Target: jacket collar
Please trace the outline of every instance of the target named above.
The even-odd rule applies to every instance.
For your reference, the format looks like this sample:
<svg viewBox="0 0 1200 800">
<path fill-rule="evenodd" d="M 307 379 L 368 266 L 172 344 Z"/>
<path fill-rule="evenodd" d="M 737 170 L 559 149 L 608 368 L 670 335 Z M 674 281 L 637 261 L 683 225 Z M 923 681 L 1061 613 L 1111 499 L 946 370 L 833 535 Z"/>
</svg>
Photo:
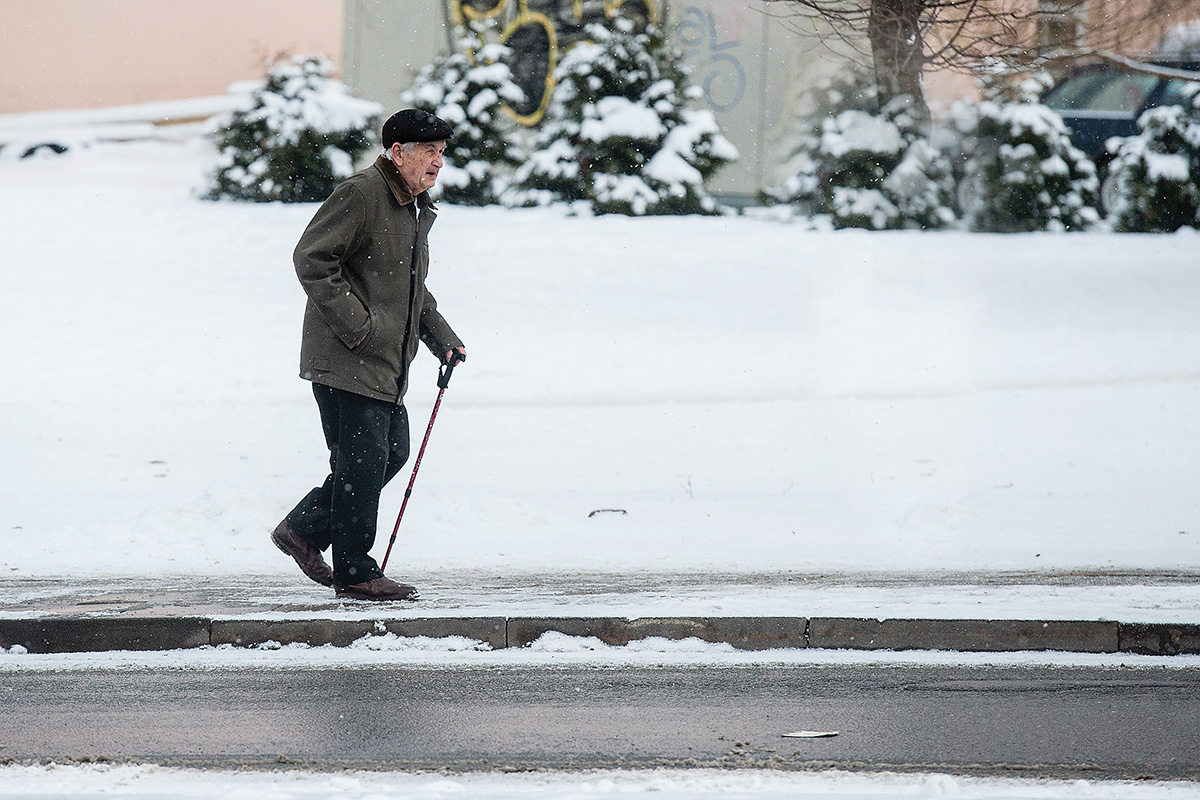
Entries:
<svg viewBox="0 0 1200 800">
<path fill-rule="evenodd" d="M 427 191 L 423 191 L 415 199 L 391 159 L 385 154 L 380 154 L 373 165 L 383 176 L 393 195 L 400 205 L 407 205 L 415 202 L 418 208 L 423 211 L 427 208 L 436 209 Z"/>
</svg>

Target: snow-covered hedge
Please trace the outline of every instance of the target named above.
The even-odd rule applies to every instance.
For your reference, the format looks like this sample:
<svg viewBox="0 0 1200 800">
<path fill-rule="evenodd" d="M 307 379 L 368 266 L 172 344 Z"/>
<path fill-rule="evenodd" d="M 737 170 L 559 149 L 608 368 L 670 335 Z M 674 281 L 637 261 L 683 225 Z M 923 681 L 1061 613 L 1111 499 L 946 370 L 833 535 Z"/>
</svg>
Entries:
<svg viewBox="0 0 1200 800">
<path fill-rule="evenodd" d="M 866 77 L 854 72 L 832 78 L 809 98 L 814 110 L 797 135 L 785 184 L 772 198 L 796 204 L 811 214 L 828 214 L 835 226 L 875 229 L 940 228 L 954 223 L 952 175 L 948 161 L 930 145 L 921 120 L 911 112 L 911 103 L 903 97 L 878 110 L 874 88 Z"/>
<path fill-rule="evenodd" d="M 887 105 L 879 115 L 857 110 L 846 111 L 823 122 L 819 150 L 821 170 L 819 176 L 835 226 L 880 229 L 917 228 L 941 228 L 953 223 L 955 218 L 951 201 L 953 189 L 949 165 L 938 151 L 933 149 L 909 109 L 909 103 L 904 99 Z"/>
<path fill-rule="evenodd" d="M 438 58 L 420 72 L 411 88 L 403 96 L 404 104 L 436 114 L 454 127 L 454 135 L 447 143 L 445 160 L 434 195 L 453 203 L 480 205 L 496 203 L 506 187 L 513 169 L 522 161 L 520 144 L 513 121 L 503 111 L 506 104 L 519 103 L 524 97 L 523 91 L 513 82 L 510 68 L 502 61 L 509 49 L 499 44 L 483 44 L 475 36 L 467 35 L 460 38 L 455 52 Z"/>
<path fill-rule="evenodd" d="M 279 60 L 270 67 L 262 86 L 252 93 L 250 108 L 234 112 L 219 134 L 219 159 L 210 174 L 206 197 L 212 199 L 227 198 L 248 201 L 310 202 L 324 200 L 340 182 L 353 173 L 356 158 L 374 145 L 382 108 L 379 104 L 350 96 L 343 84 L 331 78 L 332 64 L 321 56 L 301 56 Z"/>
<path fill-rule="evenodd" d="M 701 92 L 688 82 L 679 52 L 670 46 L 661 32 L 652 25 L 638 31 L 631 21 L 617 15 L 610 26 L 594 24 L 586 28 L 590 41 L 574 45 L 555 69 L 556 86 L 528 160 L 518 170 L 504 201 L 511 205 L 539 205 L 557 202 L 586 201 L 595 213 L 654 214 L 716 213 L 717 205 L 705 189 L 705 182 L 720 166 L 738 157 L 736 149 L 722 136 L 712 112 L 688 106 Z"/>
<path fill-rule="evenodd" d="M 782 202 L 796 205 L 809 214 L 825 213 L 825 203 L 821 188 L 819 153 L 823 121 L 847 111 L 855 110 L 869 112 L 877 108 L 877 94 L 872 80 L 860 70 L 852 69 L 838 72 L 812 85 L 806 79 L 799 93 L 802 97 L 801 103 L 806 109 L 806 114 L 789 117 L 782 137 L 786 151 L 786 160 L 780 170 L 778 185 L 766 190 L 762 198 L 766 203 Z"/>
<path fill-rule="evenodd" d="M 1200 226 L 1200 93 L 1192 93 L 1192 108 L 1173 106 L 1150 109 L 1139 118 L 1139 135 L 1109 142 L 1115 153 L 1104 189 L 1105 203 L 1115 230 L 1134 232 L 1171 232 L 1186 226 Z"/>
<path fill-rule="evenodd" d="M 959 120 L 965 120 L 963 146 L 966 161 L 965 172 L 959 185 L 959 203 L 966 223 L 972 230 L 999 232 L 1051 230 L 1086 230 L 1098 221 L 1098 181 L 1095 166 L 1086 155 L 1071 144 L 1070 132 L 1059 114 L 1037 101 L 1042 83 L 1031 79 L 1012 89 L 1001 83 L 994 83 L 984 100 L 959 114 Z"/>
</svg>

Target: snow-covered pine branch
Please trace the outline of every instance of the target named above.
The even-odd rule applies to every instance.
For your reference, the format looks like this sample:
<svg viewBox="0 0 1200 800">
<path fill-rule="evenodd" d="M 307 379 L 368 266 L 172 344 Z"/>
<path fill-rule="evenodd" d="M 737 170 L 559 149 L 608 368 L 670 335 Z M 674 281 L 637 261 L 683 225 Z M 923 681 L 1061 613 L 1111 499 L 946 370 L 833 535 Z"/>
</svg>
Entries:
<svg viewBox="0 0 1200 800">
<path fill-rule="evenodd" d="M 219 158 L 210 172 L 206 198 L 252 201 L 315 202 L 326 198 L 337 184 L 353 173 L 355 160 L 372 146 L 382 109 L 379 104 L 350 96 L 344 84 L 330 77 L 333 65 L 322 56 L 299 56 L 277 60 L 270 68 L 261 86 L 252 93 L 249 107 L 234 112 L 219 132 Z"/>
<path fill-rule="evenodd" d="M 1116 230 L 1135 232 L 1171 232 L 1187 226 L 1200 227 L 1200 83 L 1191 92 L 1191 107 L 1169 106 L 1147 110 L 1139 120 L 1139 135 L 1111 141 L 1108 146 L 1115 154 L 1104 189 L 1105 204 Z"/>
<path fill-rule="evenodd" d="M 421 70 L 412 86 L 402 97 L 406 104 L 435 114 L 453 126 L 455 133 L 447 143 L 445 163 L 433 195 L 452 203 L 483 205 L 496 203 L 509 182 L 511 172 L 522 160 L 521 146 L 513 121 L 504 112 L 505 106 L 521 102 L 525 94 L 514 82 L 509 68 L 504 60 L 509 49 L 499 44 L 484 44 L 472 33 L 463 33 L 454 52 L 439 57 Z"/>
<path fill-rule="evenodd" d="M 736 148 L 722 135 L 713 113 L 693 106 L 701 91 L 689 83 L 678 51 L 671 47 L 660 30 L 651 25 L 639 31 L 630 20 L 617 16 L 611 26 L 589 25 L 589 40 L 570 49 L 555 70 L 556 87 L 529 159 L 517 171 L 513 187 L 504 198 L 511 205 L 539 205 L 556 202 L 586 202 L 595 213 L 652 214 L 717 213 L 718 207 L 704 185 L 719 167 L 737 158 Z"/>
</svg>

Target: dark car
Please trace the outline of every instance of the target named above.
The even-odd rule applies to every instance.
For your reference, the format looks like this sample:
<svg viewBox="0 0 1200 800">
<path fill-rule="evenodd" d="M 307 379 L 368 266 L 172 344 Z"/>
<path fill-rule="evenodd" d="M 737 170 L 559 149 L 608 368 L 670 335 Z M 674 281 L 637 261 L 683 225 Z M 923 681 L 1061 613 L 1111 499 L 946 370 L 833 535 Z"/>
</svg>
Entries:
<svg viewBox="0 0 1200 800">
<path fill-rule="evenodd" d="M 1190 81 L 1177 77 L 1167 77 L 1137 72 L 1108 63 L 1100 63 L 1084 67 L 1070 74 L 1043 96 L 1043 102 L 1060 114 L 1071 131 L 1073 144 L 1085 153 L 1103 170 L 1112 155 L 1106 151 L 1106 142 L 1113 136 L 1132 136 L 1138 132 L 1137 121 L 1146 110 L 1157 106 L 1186 105 L 1189 101 L 1184 89 Z M 1200 62 L 1175 62 L 1165 63 L 1155 61 L 1156 65 L 1178 70 L 1197 71 L 1200 78 Z"/>
</svg>

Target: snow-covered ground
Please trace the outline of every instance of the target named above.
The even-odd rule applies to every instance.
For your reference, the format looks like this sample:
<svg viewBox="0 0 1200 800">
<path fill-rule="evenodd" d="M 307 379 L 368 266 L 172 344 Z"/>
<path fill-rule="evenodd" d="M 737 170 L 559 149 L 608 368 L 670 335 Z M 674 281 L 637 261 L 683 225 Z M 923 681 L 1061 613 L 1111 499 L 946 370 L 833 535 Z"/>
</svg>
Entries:
<svg viewBox="0 0 1200 800">
<path fill-rule="evenodd" d="M 648 794 L 658 800 L 792 800 L 866 800 L 876 798 L 1031 798 L 1123 800 L 1171 800 L 1200 797 L 1200 787 L 1190 782 L 1140 782 L 979 778 L 934 774 L 853 773 L 834 771 L 798 773 L 764 770 L 632 770 L 577 773 L 504 774 L 492 773 L 442 775 L 414 773 L 192 770 L 150 765 L 96 764 L 0 765 L 0 798 L 56 799 L 91 796 L 172 800 L 197 797 L 364 800 L 437 800 L 459 796 L 479 800 L 579 800 L 595 796 Z M 603 668 L 673 666 L 719 662 L 726 666 L 773 664 L 818 666 L 836 669 L 843 665 L 960 666 L 970 669 L 1016 666 L 1087 666 L 1121 670 L 1196 669 L 1199 657 L 1180 656 L 1169 659 L 1142 656 L 1059 653 L 992 653 L 868 652 L 803 650 L 747 652 L 696 641 L 646 640 L 615 648 L 593 639 L 547 634 L 531 647 L 491 652 L 468 640 L 370 637 L 345 648 L 293 646 L 251 649 L 226 647 L 177 651 L 35 655 L 0 659 L 0 674 L 11 671 L 80 670 L 227 670 L 364 668 L 402 664 L 415 668 L 534 665 L 550 668 L 585 665 Z"/>
<path fill-rule="evenodd" d="M 1016 570 L 1200 568 L 1200 415 L 1199 235 L 1020 235 L 818 232 L 798 223 L 746 217 L 649 219 L 572 217 L 561 211 L 446 208 L 433 231 L 431 287 L 471 353 L 448 390 L 397 546 L 406 569 L 552 573 Z M 11 577 L 153 575 L 291 575 L 295 567 L 270 546 L 266 534 L 299 497 L 323 478 L 326 456 L 309 387 L 295 375 L 303 296 L 290 265 L 291 250 L 315 207 L 204 202 L 193 196 L 213 151 L 186 128 L 156 140 L 100 144 L 55 158 L 0 159 L 0 225 L 5 289 L 0 295 L 0 335 L 7 344 L 0 393 L 0 574 Z M 435 395 L 436 362 L 425 354 L 417 361 L 409 405 L 418 441 Z M 407 474 L 385 491 L 382 528 L 389 530 Z"/>
<path fill-rule="evenodd" d="M 172 800 L 218 796 L 232 800 L 267 798 L 273 800 L 435 800 L 464 797 L 473 800 L 577 800 L 607 796 L 646 796 L 659 800 L 714 798 L 721 800 L 874 800 L 884 798 L 970 798 L 974 800 L 1031 800 L 1038 798 L 1105 800 L 1181 800 L 1198 797 L 1195 784 L 1154 782 L 1042 781 L 973 778 L 936 774 L 891 774 L 867 775 L 841 772 L 799 773 L 733 771 L 673 770 L 505 775 L 454 775 L 358 772 L 315 774 L 299 772 L 214 772 L 151 766 L 107 765 L 0 766 L 0 797 L 48 800 L 94 796 Z"/>
<path fill-rule="evenodd" d="M 1200 416 L 1199 236 L 1025 235 L 823 232 L 768 216 L 694 219 L 583 218 L 556 211 L 446 208 L 433 231 L 431 287 L 471 353 L 448 391 L 401 534 L 393 572 L 518 575 L 745 574 L 910 574 L 1200 570 Z M 309 387 L 295 376 L 303 298 L 289 255 L 314 206 L 210 204 L 193 197 L 212 149 L 185 125 L 50 157 L 20 160 L 0 151 L 0 335 L 6 342 L 0 396 L 0 578 L 289 577 L 309 589 L 266 539 L 275 522 L 323 475 L 326 458 Z M 0 767 L 0 797 L 150 796 L 571 798 L 652 792 L 659 798 L 868 798 L 893 796 L 1175 798 L 1200 796 L 1195 785 L 980 780 L 943 776 L 674 772 L 515 776 L 192 772 L 149 766 L 8 766 Z M 3 669 L 264 667 L 272 663 L 538 659 L 712 660 L 987 659 L 987 664 L 1026 663 L 1030 655 L 739 653 L 683 643 L 646 643 L 614 653 L 593 642 L 546 640 L 542 652 L 486 653 L 469 642 L 382 642 L 371 647 L 2 658 Z M 865 608 L 896 592 L 950 616 L 981 601 L 913 583 L 822 590 L 820 609 Z M 434 361 L 421 357 L 408 404 L 418 440 L 436 393 Z M 1200 621 L 1197 587 L 1176 585 L 1160 591 L 1172 619 Z M 1042 654 L 1045 662 L 1146 666 L 1145 657 Z M 1116 609 L 1153 606 L 1152 587 L 1111 587 Z M 1115 609 L 1084 592 L 1064 603 L 1070 616 L 1112 616 Z M 1044 594 L 1017 592 L 1008 612 L 1054 614 Z M 385 492 L 383 529 L 389 529 L 408 474 Z"/>
<path fill-rule="evenodd" d="M 112 651 L 73 653 L 29 654 L 20 646 L 1 651 L 0 672 L 219 670 L 335 669 L 403 666 L 434 669 L 466 665 L 492 667 L 559 667 L 638 668 L 679 667 L 719 664 L 724 667 L 773 666 L 810 666 L 836 668 L 852 665 L 927 667 L 1003 668 L 1091 668 L 1129 672 L 1137 670 L 1194 670 L 1200 667 L 1200 655 L 1180 655 L 1167 658 L 1126 653 L 1104 654 L 1047 651 L 1041 652 L 869 651 L 805 648 L 744 651 L 725 643 L 707 643 L 695 638 L 673 639 L 650 637 L 621 646 L 608 645 L 596 638 L 548 632 L 526 647 L 491 649 L 486 643 L 463 637 L 400 637 L 393 634 L 368 635 L 344 647 L 269 642 L 253 647 L 217 646 L 165 651 Z"/>
</svg>

